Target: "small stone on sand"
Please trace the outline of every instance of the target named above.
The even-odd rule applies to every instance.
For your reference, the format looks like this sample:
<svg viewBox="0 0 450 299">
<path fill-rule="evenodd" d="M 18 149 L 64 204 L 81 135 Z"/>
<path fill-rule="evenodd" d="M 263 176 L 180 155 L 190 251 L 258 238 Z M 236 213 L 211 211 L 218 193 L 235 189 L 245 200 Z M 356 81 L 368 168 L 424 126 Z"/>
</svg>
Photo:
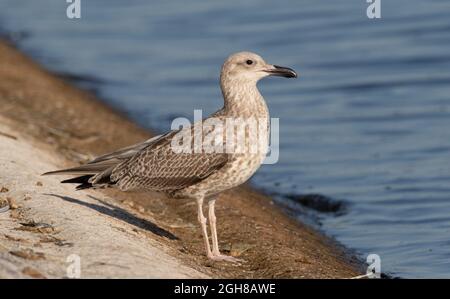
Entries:
<svg viewBox="0 0 450 299">
<path fill-rule="evenodd" d="M 13 198 L 9 197 L 7 197 L 7 200 L 9 204 L 10 209 L 13 210 L 18 209 L 20 207 Z"/>
</svg>

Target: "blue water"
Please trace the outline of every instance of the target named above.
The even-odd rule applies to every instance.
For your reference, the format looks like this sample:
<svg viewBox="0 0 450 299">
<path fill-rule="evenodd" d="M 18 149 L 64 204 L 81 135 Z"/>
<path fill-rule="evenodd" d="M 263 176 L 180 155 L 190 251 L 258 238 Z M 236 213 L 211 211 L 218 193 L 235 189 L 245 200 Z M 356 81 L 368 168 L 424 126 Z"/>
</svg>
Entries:
<svg viewBox="0 0 450 299">
<path fill-rule="evenodd" d="M 277 195 L 278 203 L 287 207 L 302 221 L 306 218 L 305 209 L 286 197 L 315 192 L 346 204 L 345 213 L 317 213 L 316 218 L 325 232 L 359 253 L 363 259 L 369 253 L 380 254 L 382 271 L 400 277 L 450 277 L 450 0 L 382 0 L 382 20 L 369 20 L 366 16 L 366 0 L 329 1 L 325 0 L 295 1 L 156 1 L 82 0 L 82 20 L 68 20 L 65 15 L 66 1 L 32 1 L 0 0 L 0 28 L 25 51 L 54 71 L 85 76 L 78 83 L 99 93 L 104 100 L 124 111 L 142 125 L 163 131 L 169 128 L 172 118 L 180 116 L 192 117 L 194 108 L 202 108 L 207 115 L 222 106 L 218 77 L 221 63 L 231 52 L 250 50 L 261 54 L 268 62 L 292 67 L 302 75 L 299 80 L 267 79 L 259 85 L 268 103 L 272 117 L 279 117 L 281 128 L 281 151 L 279 163 L 262 167 L 252 180 L 254 185 Z"/>
</svg>

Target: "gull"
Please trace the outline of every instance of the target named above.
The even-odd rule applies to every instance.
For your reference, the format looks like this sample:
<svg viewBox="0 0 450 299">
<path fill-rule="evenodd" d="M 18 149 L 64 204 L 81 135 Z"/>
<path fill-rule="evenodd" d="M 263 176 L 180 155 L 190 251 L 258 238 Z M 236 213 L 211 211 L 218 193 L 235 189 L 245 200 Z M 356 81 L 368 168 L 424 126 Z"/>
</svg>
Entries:
<svg viewBox="0 0 450 299">
<path fill-rule="evenodd" d="M 261 56 L 251 52 L 238 52 L 228 57 L 222 67 L 220 75 L 220 85 L 224 101 L 223 108 L 189 127 L 173 130 L 140 143 L 100 156 L 81 166 L 72 168 L 48 172 L 43 175 L 73 175 L 77 177 L 62 181 L 62 183 L 78 183 L 77 190 L 93 188 L 116 187 L 123 191 L 134 190 L 151 190 L 165 193 L 171 197 L 193 199 L 197 204 L 197 214 L 200 225 L 207 257 L 215 261 L 241 262 L 240 260 L 231 256 L 224 255 L 220 253 L 216 226 L 215 203 L 219 193 L 240 185 L 247 181 L 258 170 L 266 155 L 270 139 L 264 138 L 262 142 L 262 150 L 256 151 L 249 150 L 253 143 L 247 137 L 243 141 L 234 137 L 222 138 L 220 142 L 232 141 L 244 143 L 240 151 L 224 150 L 211 151 L 206 149 L 181 151 L 174 148 L 180 136 L 188 140 L 184 143 L 192 146 L 199 137 L 206 139 L 209 130 L 197 130 L 198 127 L 210 120 L 226 121 L 230 119 L 256 119 L 264 121 L 262 135 L 267 137 L 269 132 L 269 110 L 257 87 L 258 80 L 268 76 L 278 76 L 295 79 L 297 75 L 293 69 L 266 63 Z M 208 218 L 203 214 L 203 206 L 206 201 L 208 208 Z M 207 225 L 209 219 L 212 247 L 209 240 Z M 244 131 L 246 137 L 254 136 L 256 132 Z M 224 130 L 216 130 L 221 134 L 225 135 Z"/>
</svg>

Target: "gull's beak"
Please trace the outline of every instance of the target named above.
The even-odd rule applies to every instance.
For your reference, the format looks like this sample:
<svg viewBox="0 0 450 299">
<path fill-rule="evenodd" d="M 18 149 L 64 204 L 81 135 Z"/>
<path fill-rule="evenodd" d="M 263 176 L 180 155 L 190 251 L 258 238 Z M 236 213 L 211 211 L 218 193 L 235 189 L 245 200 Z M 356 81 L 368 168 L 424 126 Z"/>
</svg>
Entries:
<svg viewBox="0 0 450 299">
<path fill-rule="evenodd" d="M 270 68 L 263 70 L 273 76 L 279 76 L 289 78 L 297 78 L 297 73 L 292 69 L 287 67 L 283 67 L 275 65 L 272 65 L 268 67 Z"/>
</svg>

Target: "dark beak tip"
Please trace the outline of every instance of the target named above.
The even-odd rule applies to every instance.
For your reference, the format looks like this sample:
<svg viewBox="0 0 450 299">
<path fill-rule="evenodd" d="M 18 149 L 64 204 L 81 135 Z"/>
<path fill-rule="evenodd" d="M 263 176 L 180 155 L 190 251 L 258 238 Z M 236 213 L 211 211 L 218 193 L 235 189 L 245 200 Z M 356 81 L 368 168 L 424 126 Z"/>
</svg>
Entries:
<svg viewBox="0 0 450 299">
<path fill-rule="evenodd" d="M 298 76 L 296 72 L 292 69 L 287 67 L 277 66 L 279 65 L 274 65 L 274 68 L 276 68 L 272 71 L 271 72 L 273 75 L 280 76 L 288 78 L 297 78 Z"/>
</svg>

